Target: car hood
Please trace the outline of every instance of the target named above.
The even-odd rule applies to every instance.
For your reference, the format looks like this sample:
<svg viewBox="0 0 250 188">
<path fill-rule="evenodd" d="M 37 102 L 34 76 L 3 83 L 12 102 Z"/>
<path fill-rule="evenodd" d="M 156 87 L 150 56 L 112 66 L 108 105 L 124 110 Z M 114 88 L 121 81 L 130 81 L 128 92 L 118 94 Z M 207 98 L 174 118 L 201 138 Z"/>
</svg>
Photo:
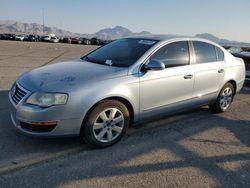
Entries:
<svg viewBox="0 0 250 188">
<path fill-rule="evenodd" d="M 78 88 L 82 85 L 88 84 L 90 86 L 95 82 L 118 77 L 126 76 L 128 72 L 128 68 L 120 67 L 114 67 L 105 65 L 97 64 L 85 61 L 81 59 L 77 60 L 50 65 L 35 69 L 29 72 L 24 74 L 18 79 L 18 83 L 22 86 L 28 90 L 33 92 L 36 91 L 59 92 L 65 92 L 74 88 Z"/>
</svg>

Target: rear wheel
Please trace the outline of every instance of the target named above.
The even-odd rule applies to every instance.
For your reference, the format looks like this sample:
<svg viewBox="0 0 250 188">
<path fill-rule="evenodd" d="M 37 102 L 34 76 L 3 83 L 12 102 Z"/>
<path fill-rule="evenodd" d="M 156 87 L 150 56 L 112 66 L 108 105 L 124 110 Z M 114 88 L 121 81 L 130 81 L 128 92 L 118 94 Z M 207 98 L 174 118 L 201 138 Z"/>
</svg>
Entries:
<svg viewBox="0 0 250 188">
<path fill-rule="evenodd" d="M 227 83 L 222 89 L 220 92 L 219 96 L 217 98 L 216 102 L 213 104 L 209 106 L 211 110 L 212 111 L 218 113 L 219 113 L 223 112 L 227 110 L 231 104 L 232 103 L 235 91 L 235 89 L 231 83 Z"/>
<path fill-rule="evenodd" d="M 118 101 L 112 100 L 100 101 L 89 114 L 84 124 L 82 125 L 81 136 L 89 146 L 97 148 L 101 148 L 110 146 L 118 142 L 125 134 L 127 128 L 129 124 L 129 113 L 125 105 Z"/>
</svg>

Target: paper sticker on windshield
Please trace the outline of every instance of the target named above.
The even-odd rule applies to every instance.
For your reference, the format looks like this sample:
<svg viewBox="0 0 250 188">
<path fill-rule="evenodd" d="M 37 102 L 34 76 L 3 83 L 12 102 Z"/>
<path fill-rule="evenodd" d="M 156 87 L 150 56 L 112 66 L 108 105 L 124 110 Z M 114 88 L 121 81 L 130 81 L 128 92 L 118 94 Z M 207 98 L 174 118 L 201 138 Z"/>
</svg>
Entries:
<svg viewBox="0 0 250 188">
<path fill-rule="evenodd" d="M 112 61 L 113 60 L 106 60 L 105 63 L 106 64 L 111 66 L 113 64 Z"/>
<path fill-rule="evenodd" d="M 148 40 L 142 40 L 138 41 L 139 44 L 152 45 L 155 43 L 156 43 L 156 41 Z"/>
</svg>

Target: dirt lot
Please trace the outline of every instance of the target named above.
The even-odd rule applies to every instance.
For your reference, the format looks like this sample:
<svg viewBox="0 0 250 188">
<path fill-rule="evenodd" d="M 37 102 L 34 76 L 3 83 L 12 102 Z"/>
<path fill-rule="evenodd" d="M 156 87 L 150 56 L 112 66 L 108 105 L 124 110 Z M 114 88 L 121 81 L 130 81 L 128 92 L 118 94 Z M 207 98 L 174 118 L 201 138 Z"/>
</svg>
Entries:
<svg viewBox="0 0 250 188">
<path fill-rule="evenodd" d="M 59 44 L 35 43 L 0 41 L 0 165 L 0 187 L 119 187 L 250 187 L 250 89 L 244 89 L 237 96 L 231 108 L 225 114 L 211 114 L 206 107 L 168 117 L 157 121 L 130 128 L 126 137 L 119 143 L 112 147 L 100 150 L 90 150 L 77 138 L 42 139 L 27 137 L 15 131 L 9 117 L 9 105 L 7 97 L 8 90 L 12 82 L 22 73 L 39 66 L 79 57 L 96 47 L 90 46 Z"/>
</svg>

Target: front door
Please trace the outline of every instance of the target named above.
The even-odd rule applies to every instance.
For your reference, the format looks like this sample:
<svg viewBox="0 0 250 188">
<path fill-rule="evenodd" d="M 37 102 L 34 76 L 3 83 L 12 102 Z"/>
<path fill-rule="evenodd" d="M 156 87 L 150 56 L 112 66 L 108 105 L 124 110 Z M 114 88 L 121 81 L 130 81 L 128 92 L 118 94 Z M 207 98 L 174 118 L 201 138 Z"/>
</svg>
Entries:
<svg viewBox="0 0 250 188">
<path fill-rule="evenodd" d="M 166 112 L 170 108 L 174 110 L 177 108 L 182 108 L 182 105 L 188 104 L 192 99 L 193 90 L 194 82 L 194 76 L 193 65 L 190 65 L 190 60 L 188 42 L 186 41 L 180 41 L 172 43 L 166 45 L 161 48 L 152 55 L 149 60 L 152 59 L 156 59 L 163 62 L 165 65 L 165 69 L 158 71 L 149 70 L 144 73 L 140 78 L 140 102 L 141 118 L 147 118 L 147 116 L 151 116 Z"/>
</svg>

